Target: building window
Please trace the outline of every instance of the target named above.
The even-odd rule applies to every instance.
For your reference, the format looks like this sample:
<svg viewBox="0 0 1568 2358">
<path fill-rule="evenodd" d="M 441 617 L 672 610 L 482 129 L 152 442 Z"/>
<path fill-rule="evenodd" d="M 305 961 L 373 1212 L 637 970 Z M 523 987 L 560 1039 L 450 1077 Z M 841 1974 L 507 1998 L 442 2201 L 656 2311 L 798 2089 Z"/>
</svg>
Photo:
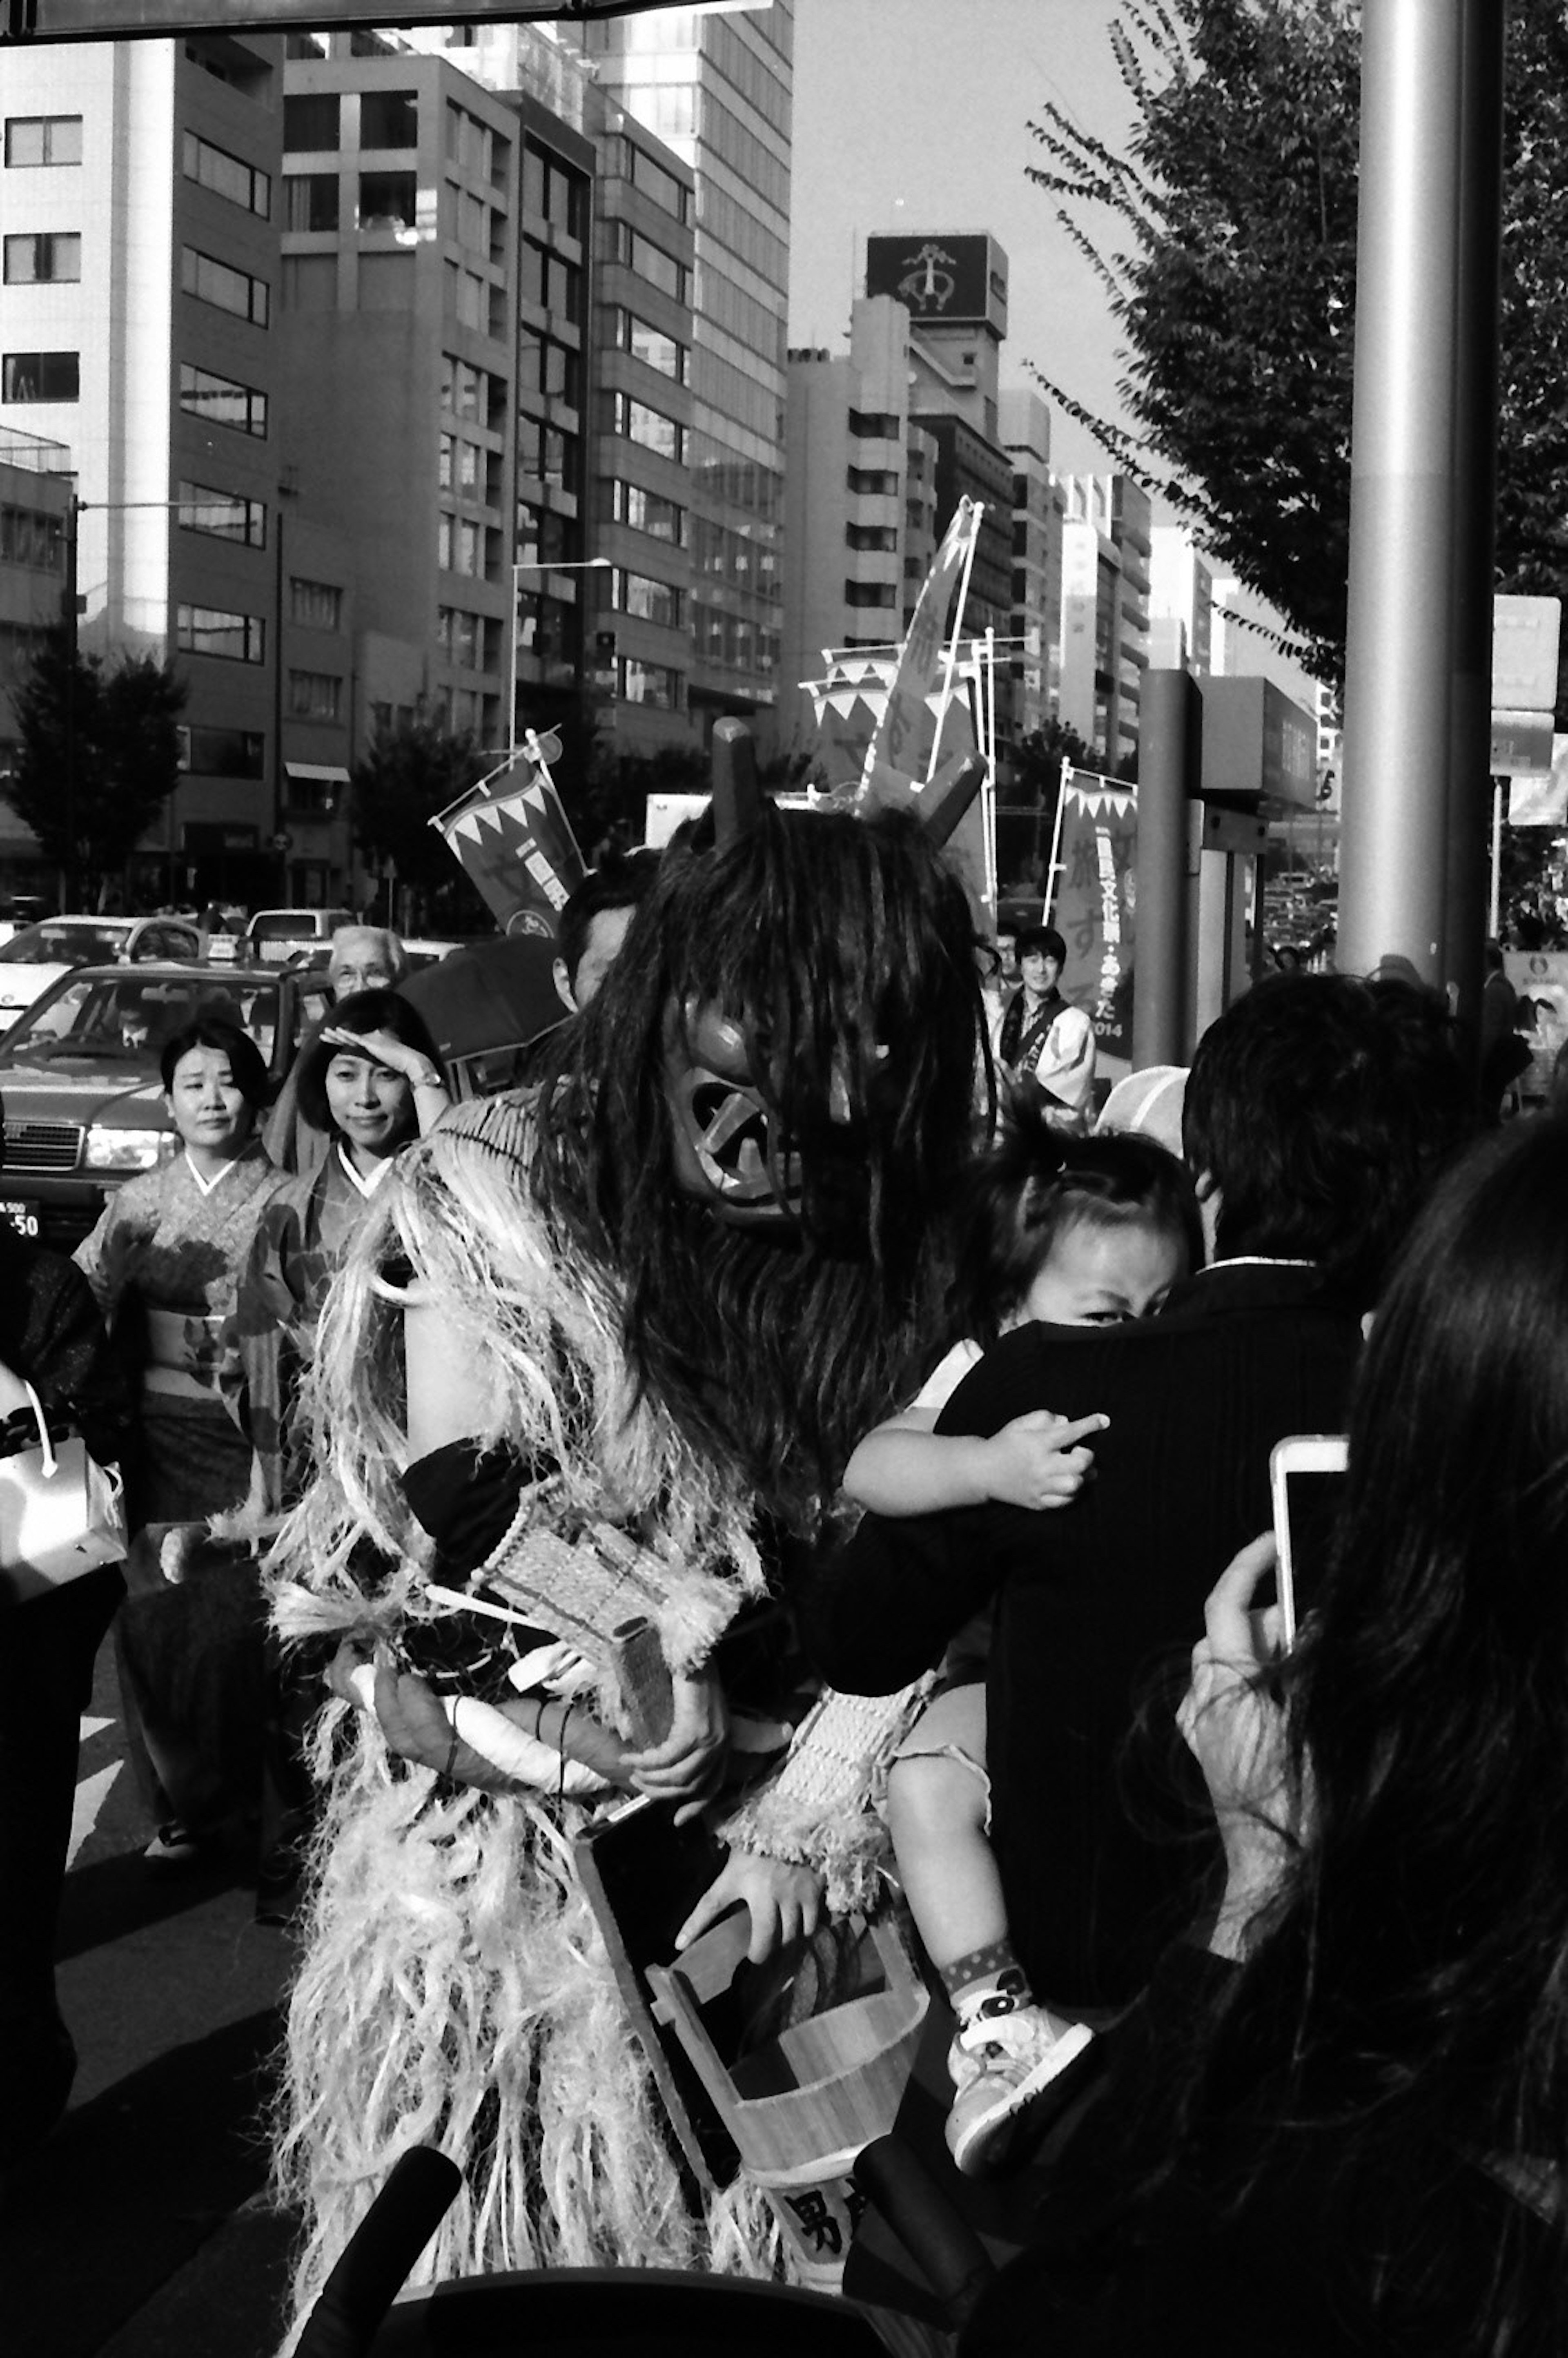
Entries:
<svg viewBox="0 0 1568 2358">
<path fill-rule="evenodd" d="M 684 305 L 687 299 L 687 269 L 665 250 L 623 222 L 615 223 L 615 258 L 628 265 L 635 274 Z"/>
<path fill-rule="evenodd" d="M 178 520 L 180 527 L 258 548 L 265 546 L 265 509 L 264 502 L 187 481 L 179 484 Z"/>
<path fill-rule="evenodd" d="M 673 338 L 649 326 L 633 314 L 623 310 L 617 313 L 617 341 L 621 348 L 675 382 L 684 384 L 687 381 L 687 348 Z"/>
<path fill-rule="evenodd" d="M 853 550 L 896 553 L 898 543 L 896 529 L 891 526 L 873 526 L 847 524 L 846 528 L 846 543 Z"/>
<path fill-rule="evenodd" d="M 684 464 L 687 430 L 682 424 L 620 392 L 613 396 L 613 431 L 626 438 L 664 457 Z"/>
<path fill-rule="evenodd" d="M 79 115 L 6 118 L 5 129 L 5 162 L 10 168 L 80 165 L 82 158 L 82 117 Z"/>
<path fill-rule="evenodd" d="M 685 511 L 676 503 L 635 484 L 617 481 L 614 486 L 614 511 L 617 520 L 649 535 L 679 546 L 685 544 Z"/>
<path fill-rule="evenodd" d="M 182 604 L 176 607 L 176 645 L 184 652 L 258 665 L 265 661 L 265 622 L 262 617 Z"/>
<path fill-rule="evenodd" d="M 524 147 L 523 161 L 523 206 L 524 213 L 546 220 L 575 240 L 582 241 L 585 195 L 583 180 L 531 141 Z"/>
<path fill-rule="evenodd" d="M 180 363 L 180 408 L 211 423 L 222 425 L 264 439 L 267 431 L 267 395 L 188 363 Z"/>
<path fill-rule="evenodd" d="M 894 472 L 849 467 L 847 471 L 847 487 L 849 492 L 862 495 L 897 496 L 900 487 L 898 475 Z"/>
<path fill-rule="evenodd" d="M 618 569 L 613 579 L 613 602 L 618 611 L 665 627 L 680 628 L 684 604 L 682 590 L 654 578 Z"/>
<path fill-rule="evenodd" d="M 291 576 L 289 586 L 289 620 L 301 627 L 334 632 L 341 629 L 342 590 L 339 586 Z"/>
<path fill-rule="evenodd" d="M 340 181 L 336 173 L 289 175 L 284 180 L 286 205 L 286 228 L 292 232 L 335 232 L 340 226 Z"/>
<path fill-rule="evenodd" d="M 851 608 L 892 608 L 895 602 L 895 587 L 891 583 L 846 580 L 844 586 L 845 604 Z"/>
<path fill-rule="evenodd" d="M 56 575 L 63 573 L 65 546 L 64 525 L 61 515 L 16 506 L 0 505 L 0 560 Z"/>
<path fill-rule="evenodd" d="M 618 665 L 618 694 L 622 699 L 654 708 L 671 711 L 681 708 L 682 675 L 667 667 L 645 664 L 633 658 L 621 658 Z"/>
<path fill-rule="evenodd" d="M 249 165 L 189 130 L 183 134 L 182 166 L 184 176 L 265 220 L 270 217 L 271 178 L 269 173 Z"/>
<path fill-rule="evenodd" d="M 188 246 L 182 249 L 181 281 L 183 290 L 196 298 L 265 329 L 269 323 L 270 291 L 268 283 Z"/>
<path fill-rule="evenodd" d="M 493 672 L 500 668 L 501 631 L 499 622 L 462 609 L 442 606 L 438 608 L 438 642 L 444 658 L 455 667 L 470 671 Z"/>
<path fill-rule="evenodd" d="M 522 390 L 557 399 L 575 408 L 579 406 L 580 395 L 580 356 L 575 349 L 525 327 L 519 330 L 517 382 Z"/>
<path fill-rule="evenodd" d="M 493 147 L 492 132 L 463 109 L 449 102 L 446 110 L 446 153 L 449 161 L 475 177 L 489 181 L 492 176 Z"/>
<path fill-rule="evenodd" d="M 79 397 L 79 354 L 73 352 L 9 352 L 0 360 L 0 399 L 6 403 L 76 402 Z"/>
<path fill-rule="evenodd" d="M 311 152 L 333 151 L 340 146 L 340 101 L 338 93 L 308 93 L 285 96 L 284 104 L 283 144 L 286 150 Z"/>
<path fill-rule="evenodd" d="M 692 191 L 645 151 L 628 142 L 627 153 L 628 177 L 663 210 L 683 224 L 689 221 L 692 200 Z"/>
<path fill-rule="evenodd" d="M 450 354 L 442 353 L 441 405 L 459 419 L 477 422 L 493 431 L 501 431 L 505 420 L 506 387 L 501 379 Z"/>
<path fill-rule="evenodd" d="M 412 173 L 363 173 L 359 176 L 357 226 L 361 233 L 415 228 L 416 209 L 416 176 Z"/>
<path fill-rule="evenodd" d="M 889 414 L 863 413 L 851 409 L 848 416 L 848 427 L 851 436 L 860 438 L 900 440 L 903 433 L 902 422 L 896 416 Z"/>
<path fill-rule="evenodd" d="M 336 722 L 340 719 L 342 682 L 338 676 L 291 669 L 288 673 L 288 712 L 291 718 Z"/>
<path fill-rule="evenodd" d="M 4 279 L 6 284 L 78 283 L 81 278 L 81 239 L 79 233 L 37 233 L 5 236 L 4 243 Z"/>
<path fill-rule="evenodd" d="M 372 150 L 415 147 L 418 145 L 417 101 L 414 92 L 364 91 L 360 99 L 360 149 Z"/>
<path fill-rule="evenodd" d="M 202 775 L 259 780 L 265 776 L 265 740 L 262 733 L 191 726 L 188 732 L 188 769 Z"/>
<path fill-rule="evenodd" d="M 519 295 L 521 300 L 543 308 L 575 324 L 581 323 L 583 273 L 576 264 L 525 239 L 519 254 Z"/>
</svg>

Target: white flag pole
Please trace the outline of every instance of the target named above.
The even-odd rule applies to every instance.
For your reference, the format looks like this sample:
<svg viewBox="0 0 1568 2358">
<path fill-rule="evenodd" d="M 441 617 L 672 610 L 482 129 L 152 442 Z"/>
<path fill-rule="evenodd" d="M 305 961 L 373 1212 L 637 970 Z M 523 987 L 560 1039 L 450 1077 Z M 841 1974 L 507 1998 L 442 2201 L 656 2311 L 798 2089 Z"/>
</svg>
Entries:
<svg viewBox="0 0 1568 2358">
<path fill-rule="evenodd" d="M 1060 845 L 1065 814 L 1065 802 L 1073 765 L 1064 757 L 1062 763 L 1050 857 L 1044 886 L 1042 917 L 1043 924 L 1049 925 L 1055 892 Z"/>
<path fill-rule="evenodd" d="M 925 781 L 928 784 L 936 770 L 946 715 L 951 700 L 962 622 L 984 503 L 972 502 L 968 528 L 968 539 L 946 657 L 937 713 Z"/>
</svg>

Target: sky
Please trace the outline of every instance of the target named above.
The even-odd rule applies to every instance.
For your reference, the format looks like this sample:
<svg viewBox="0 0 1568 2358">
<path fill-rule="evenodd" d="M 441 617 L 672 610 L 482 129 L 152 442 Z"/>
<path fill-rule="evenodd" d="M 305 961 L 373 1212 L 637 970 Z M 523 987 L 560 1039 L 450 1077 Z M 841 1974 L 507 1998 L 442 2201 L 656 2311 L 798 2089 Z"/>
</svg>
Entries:
<svg viewBox="0 0 1568 2358">
<path fill-rule="evenodd" d="M 868 233 L 989 231 L 1009 255 L 1010 315 L 1001 380 L 1022 384 L 1033 361 L 1098 415 L 1117 410 L 1116 335 L 1098 280 L 1056 221 L 1054 200 L 1025 178 L 1027 165 L 1046 160 L 1028 127 L 1051 99 L 1098 136 L 1119 142 L 1132 113 L 1106 38 L 1111 0 L 795 0 L 791 265 L 788 314 L 790 344 L 844 350 Z M 1059 471 L 1106 467 L 1107 456 L 1083 429 L 1054 409 L 1052 459 Z"/>
</svg>

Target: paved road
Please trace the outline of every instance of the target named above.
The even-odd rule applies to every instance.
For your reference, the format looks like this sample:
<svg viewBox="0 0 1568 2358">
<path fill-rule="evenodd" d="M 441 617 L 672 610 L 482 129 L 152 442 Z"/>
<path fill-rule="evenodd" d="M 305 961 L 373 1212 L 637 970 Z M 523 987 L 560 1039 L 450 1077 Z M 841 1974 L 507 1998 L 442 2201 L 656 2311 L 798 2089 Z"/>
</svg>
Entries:
<svg viewBox="0 0 1568 2358">
<path fill-rule="evenodd" d="M 265 2202 L 265 2154 L 257 2123 L 293 1952 L 290 1934 L 254 1923 L 254 1899 L 239 1861 L 193 1877 L 155 1877 L 140 1856 L 149 1832 L 123 1759 L 112 1645 L 101 1650 L 92 1714 L 83 1723 L 76 1822 L 61 1929 L 60 1996 L 81 2058 L 70 2113 L 40 2157 L 36 2174 L 0 2219 L 0 2344 L 8 2358 L 267 2358 L 276 2345 L 289 2226 Z"/>
</svg>

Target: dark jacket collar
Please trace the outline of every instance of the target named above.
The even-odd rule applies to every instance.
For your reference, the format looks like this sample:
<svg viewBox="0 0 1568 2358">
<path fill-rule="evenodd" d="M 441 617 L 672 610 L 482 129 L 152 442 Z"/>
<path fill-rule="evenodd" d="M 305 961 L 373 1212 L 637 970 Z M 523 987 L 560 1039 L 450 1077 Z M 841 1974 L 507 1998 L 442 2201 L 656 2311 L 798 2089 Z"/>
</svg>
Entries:
<svg viewBox="0 0 1568 2358">
<path fill-rule="evenodd" d="M 1319 1269 L 1311 1262 L 1242 1258 L 1218 1261 L 1184 1280 L 1172 1288 L 1161 1314 L 1162 1319 L 1176 1314 L 1205 1316 L 1260 1309 L 1297 1306 L 1320 1298 L 1329 1307 Z"/>
</svg>

